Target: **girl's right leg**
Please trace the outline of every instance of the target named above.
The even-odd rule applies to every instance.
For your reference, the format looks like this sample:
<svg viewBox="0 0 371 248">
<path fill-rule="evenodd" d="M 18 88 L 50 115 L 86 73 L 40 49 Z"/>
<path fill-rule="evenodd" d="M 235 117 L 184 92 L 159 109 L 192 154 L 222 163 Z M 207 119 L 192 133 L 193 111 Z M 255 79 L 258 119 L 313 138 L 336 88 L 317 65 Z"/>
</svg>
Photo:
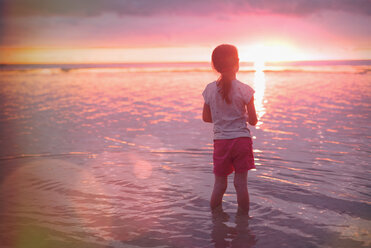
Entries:
<svg viewBox="0 0 371 248">
<path fill-rule="evenodd" d="M 242 212 L 248 214 L 250 205 L 249 198 L 247 183 L 247 172 L 243 172 L 245 173 L 235 173 L 234 180 L 234 185 L 236 190 L 237 196 L 237 200 L 239 208 Z"/>
<path fill-rule="evenodd" d="M 219 176 L 215 175 L 215 181 L 213 191 L 211 196 L 210 205 L 211 209 L 215 209 L 216 208 L 222 204 L 222 199 L 225 192 L 227 188 L 227 176 Z"/>
</svg>

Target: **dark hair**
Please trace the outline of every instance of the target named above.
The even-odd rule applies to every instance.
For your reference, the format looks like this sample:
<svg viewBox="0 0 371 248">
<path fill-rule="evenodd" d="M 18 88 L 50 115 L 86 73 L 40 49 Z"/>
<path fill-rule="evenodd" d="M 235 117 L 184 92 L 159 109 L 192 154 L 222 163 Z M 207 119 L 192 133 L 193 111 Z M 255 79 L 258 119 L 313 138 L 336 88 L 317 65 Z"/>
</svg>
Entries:
<svg viewBox="0 0 371 248">
<path fill-rule="evenodd" d="M 229 104 L 231 101 L 229 98 L 229 94 L 231 87 L 231 83 L 238 68 L 239 61 L 237 48 L 235 46 L 227 44 L 218 45 L 214 50 L 212 54 L 212 64 L 214 69 L 221 74 L 220 78 L 218 80 L 219 93 L 220 93 L 225 101 Z"/>
</svg>

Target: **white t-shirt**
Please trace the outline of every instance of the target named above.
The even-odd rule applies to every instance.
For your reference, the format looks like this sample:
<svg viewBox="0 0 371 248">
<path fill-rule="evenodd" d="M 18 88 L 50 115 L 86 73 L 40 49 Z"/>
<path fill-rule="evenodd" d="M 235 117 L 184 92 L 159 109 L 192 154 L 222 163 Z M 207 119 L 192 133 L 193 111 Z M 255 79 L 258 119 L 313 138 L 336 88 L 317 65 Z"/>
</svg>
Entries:
<svg viewBox="0 0 371 248">
<path fill-rule="evenodd" d="M 226 103 L 222 96 L 218 91 L 217 81 L 208 84 L 202 94 L 206 104 L 210 105 L 212 119 L 214 126 L 214 139 L 231 139 L 241 137 L 251 137 L 250 131 L 247 127 L 247 122 L 248 118 L 247 113 L 246 106 L 250 101 L 255 91 L 249 86 L 237 80 L 233 80 L 229 94 L 230 104 Z"/>
</svg>

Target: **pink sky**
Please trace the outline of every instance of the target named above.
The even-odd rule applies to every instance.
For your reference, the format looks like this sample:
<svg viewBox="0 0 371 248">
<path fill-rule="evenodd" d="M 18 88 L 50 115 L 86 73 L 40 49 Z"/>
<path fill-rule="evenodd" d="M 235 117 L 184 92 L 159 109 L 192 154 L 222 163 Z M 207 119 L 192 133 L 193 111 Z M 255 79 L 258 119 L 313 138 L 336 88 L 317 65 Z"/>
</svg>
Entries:
<svg viewBox="0 0 371 248">
<path fill-rule="evenodd" d="M 67 0 L 63 1 L 51 0 L 47 1 L 37 0 L 2 0 L 1 5 L 0 62 L 23 63 L 55 63 L 111 62 L 208 61 L 212 48 L 221 43 L 231 43 L 237 45 L 243 60 L 256 60 L 259 55 L 267 60 L 306 60 L 329 59 L 371 59 L 371 30 L 369 26 L 371 22 L 371 2 L 364 0 L 314 0 L 310 1 L 300 0 L 232 0 L 228 1 L 218 0 L 185 1 L 171 0 L 134 0 L 130 1 L 110 0 Z"/>
</svg>

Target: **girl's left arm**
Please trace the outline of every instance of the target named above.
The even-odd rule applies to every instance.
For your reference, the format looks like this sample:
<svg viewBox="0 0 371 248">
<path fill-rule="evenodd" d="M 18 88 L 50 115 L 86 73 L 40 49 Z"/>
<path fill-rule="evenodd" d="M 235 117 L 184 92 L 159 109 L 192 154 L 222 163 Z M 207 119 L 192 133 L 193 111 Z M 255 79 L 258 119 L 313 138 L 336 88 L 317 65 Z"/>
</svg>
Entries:
<svg viewBox="0 0 371 248">
<path fill-rule="evenodd" d="M 258 121 L 256 112 L 254 102 L 254 98 L 253 96 L 247 106 L 248 118 L 248 123 L 253 126 L 255 126 L 256 125 Z"/>
<path fill-rule="evenodd" d="M 208 104 L 204 103 L 203 109 L 202 116 L 203 121 L 206 122 L 212 123 L 212 119 L 210 107 Z"/>
</svg>

